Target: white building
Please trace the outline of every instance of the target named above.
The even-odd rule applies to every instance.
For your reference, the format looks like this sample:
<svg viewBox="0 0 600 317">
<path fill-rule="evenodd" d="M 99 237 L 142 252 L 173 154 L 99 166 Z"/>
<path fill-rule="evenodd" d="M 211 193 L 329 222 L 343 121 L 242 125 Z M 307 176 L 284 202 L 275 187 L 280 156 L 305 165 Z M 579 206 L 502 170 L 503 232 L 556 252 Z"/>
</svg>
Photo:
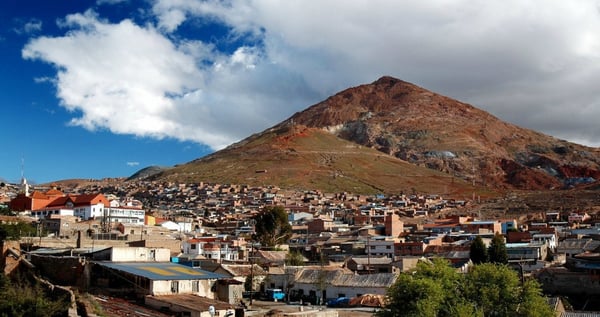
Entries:
<svg viewBox="0 0 600 317">
<path fill-rule="evenodd" d="M 385 256 L 390 258 L 394 258 L 394 246 L 395 240 L 375 240 L 369 239 L 368 243 L 366 243 L 365 248 L 365 254 L 372 256 Z"/>
<path fill-rule="evenodd" d="M 108 208 L 108 212 L 106 213 L 106 217 L 108 217 L 109 222 L 116 223 L 143 224 L 145 219 L 145 211 L 142 209 L 137 207 L 121 206 L 116 207 L 112 207 Z"/>
<path fill-rule="evenodd" d="M 183 253 L 192 257 L 199 256 L 218 261 L 239 261 L 239 248 L 230 243 L 211 237 L 209 238 L 196 238 L 187 240 L 182 243 Z"/>
<path fill-rule="evenodd" d="M 86 194 L 84 195 L 69 195 L 56 198 L 43 208 L 31 211 L 31 216 L 38 218 L 43 219 L 51 215 L 70 216 L 76 216 L 83 220 L 93 219 L 102 217 L 108 211 L 109 201 L 101 194 Z"/>
<path fill-rule="evenodd" d="M 548 247 L 552 252 L 556 251 L 557 246 L 557 242 L 556 235 L 552 234 L 533 234 L 532 238 L 532 242 L 537 243 L 544 244 L 544 243 L 548 245 Z"/>
<path fill-rule="evenodd" d="M 312 269 L 308 268 L 296 273 L 290 292 L 296 295 L 314 297 L 329 299 L 341 297 L 357 297 L 365 294 L 386 295 L 387 290 L 397 279 L 399 273 L 381 273 L 358 275 L 341 269 L 331 270 Z"/>
<path fill-rule="evenodd" d="M 171 253 L 170 249 L 166 248 L 157 248 L 135 247 L 113 247 L 94 252 L 93 259 L 96 260 L 119 262 L 147 262 L 151 261 L 156 262 L 169 262 Z"/>
</svg>

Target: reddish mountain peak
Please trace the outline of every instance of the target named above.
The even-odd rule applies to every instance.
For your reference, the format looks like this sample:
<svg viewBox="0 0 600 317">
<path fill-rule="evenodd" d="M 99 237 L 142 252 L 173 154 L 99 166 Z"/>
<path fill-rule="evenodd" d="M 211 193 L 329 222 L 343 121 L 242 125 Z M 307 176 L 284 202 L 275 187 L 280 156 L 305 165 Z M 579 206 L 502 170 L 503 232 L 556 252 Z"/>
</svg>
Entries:
<svg viewBox="0 0 600 317">
<path fill-rule="evenodd" d="M 347 89 L 301 112 L 294 115 L 291 119 L 295 122 L 314 127 L 329 127 L 355 121 L 363 121 L 372 117 L 381 117 L 387 120 L 396 120 L 404 118 L 411 118 L 449 116 L 459 116 L 464 118 L 475 117 L 494 117 L 469 105 L 432 92 L 413 84 L 389 76 L 385 76 L 372 83 Z"/>
<path fill-rule="evenodd" d="M 484 111 L 467 104 L 430 91 L 413 84 L 385 75 L 372 83 L 349 88 L 293 116 L 286 122 L 324 129 L 344 139 L 368 146 L 410 162 L 457 175 L 467 179 L 476 179 L 483 184 L 502 187 L 506 185 L 522 188 L 556 188 L 557 184 L 572 178 L 586 177 L 596 173 L 600 159 L 590 159 L 576 153 L 592 153 L 589 149 L 504 122 Z M 562 172 L 575 163 L 585 168 L 574 175 Z M 518 170 L 525 180 L 515 181 L 515 169 L 507 166 L 522 166 Z M 535 183 L 526 181 L 538 173 Z M 552 183 L 543 179 L 555 179 Z"/>
</svg>

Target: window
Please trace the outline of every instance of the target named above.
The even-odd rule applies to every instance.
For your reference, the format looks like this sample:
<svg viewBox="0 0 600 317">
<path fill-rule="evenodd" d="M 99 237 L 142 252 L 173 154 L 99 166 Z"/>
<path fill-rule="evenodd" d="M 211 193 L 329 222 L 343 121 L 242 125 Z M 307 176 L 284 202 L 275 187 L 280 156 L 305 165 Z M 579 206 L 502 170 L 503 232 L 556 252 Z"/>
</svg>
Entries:
<svg viewBox="0 0 600 317">
<path fill-rule="evenodd" d="M 192 292 L 199 292 L 199 281 L 192 281 Z"/>
<path fill-rule="evenodd" d="M 338 293 L 338 298 L 341 297 L 345 297 L 347 296 L 343 293 Z"/>
<path fill-rule="evenodd" d="M 172 281 L 171 284 L 171 292 L 174 293 L 178 293 L 178 289 L 179 283 L 178 281 Z"/>
<path fill-rule="evenodd" d="M 387 248 L 385 249 L 391 249 L 391 246 L 389 245 L 385 247 Z"/>
<path fill-rule="evenodd" d="M 196 244 L 191 244 L 191 249 L 194 250 L 196 249 Z"/>
</svg>

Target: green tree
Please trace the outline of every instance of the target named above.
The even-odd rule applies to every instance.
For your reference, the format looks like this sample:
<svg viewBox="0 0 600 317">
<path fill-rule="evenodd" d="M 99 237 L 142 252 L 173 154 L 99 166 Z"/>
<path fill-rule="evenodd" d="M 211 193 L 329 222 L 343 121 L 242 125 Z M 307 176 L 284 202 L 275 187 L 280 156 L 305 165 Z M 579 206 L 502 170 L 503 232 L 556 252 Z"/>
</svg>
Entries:
<svg viewBox="0 0 600 317">
<path fill-rule="evenodd" d="M 508 264 L 508 258 L 506 246 L 504 238 L 501 234 L 497 234 L 493 237 L 488 250 L 489 262 L 493 263 L 504 264 Z"/>
<path fill-rule="evenodd" d="M 539 285 L 534 281 L 528 281 L 521 286 L 517 273 L 505 265 L 485 263 L 476 266 L 464 276 L 455 270 L 446 262 L 439 259 L 429 263 L 423 262 L 418 264 L 416 269 L 410 272 L 401 273 L 396 281 L 388 290 L 388 304 L 376 315 L 381 317 L 412 316 L 438 317 L 451 316 L 468 317 L 475 316 L 479 317 L 488 316 L 519 316 L 552 317 L 554 313 L 543 297 Z"/>
<path fill-rule="evenodd" d="M 7 279 L 3 279 L 0 288 L 0 316 L 10 316 L 21 317 L 64 316 L 69 305 L 68 296 L 54 297 L 50 295 L 39 283 L 30 283 L 26 280 L 20 280 L 13 282 Z"/>
<path fill-rule="evenodd" d="M 286 257 L 285 261 L 286 265 L 295 266 L 300 266 L 304 265 L 304 258 L 301 252 L 295 251 L 290 251 L 286 256 Z"/>
<path fill-rule="evenodd" d="M 518 311 L 518 316 L 527 317 L 538 317 L 549 316 L 554 313 L 552 308 L 548 304 L 546 300 L 543 296 L 540 285 L 536 280 L 531 279 L 524 282 L 522 287 L 520 299 L 520 305 Z"/>
<path fill-rule="evenodd" d="M 407 274 L 401 274 L 396 282 L 392 285 L 388 291 L 388 297 L 390 304 L 378 314 L 381 316 L 473 316 L 473 310 L 469 310 L 467 306 L 460 297 L 463 277 L 455 270 L 451 267 L 447 261 L 440 259 L 434 259 L 433 262 L 419 262 L 415 271 Z"/>
<path fill-rule="evenodd" d="M 255 233 L 252 238 L 261 243 L 261 245 L 268 247 L 274 247 L 280 244 L 286 243 L 291 236 L 292 232 L 292 228 L 288 221 L 288 217 L 283 207 L 279 206 L 275 206 L 271 207 L 267 207 L 260 213 L 254 217 L 255 223 Z"/>
<path fill-rule="evenodd" d="M 19 222 L 11 224 L 0 224 L 0 232 L 2 232 L 3 238 L 2 240 L 18 240 L 22 237 L 27 236 L 35 236 L 38 234 L 36 228 L 30 224 L 23 222 Z"/>
<path fill-rule="evenodd" d="M 485 263 L 473 267 L 466 277 L 464 291 L 465 296 L 471 301 L 475 303 L 478 308 L 483 311 L 485 316 L 515 316 L 519 302 L 520 286 L 520 282 L 517 273 L 506 265 L 502 265 L 489 263 Z"/>
<path fill-rule="evenodd" d="M 475 240 L 471 243 L 470 250 L 470 257 L 471 261 L 475 264 L 479 264 L 484 263 L 488 261 L 488 255 L 487 248 L 485 244 L 480 236 L 477 236 Z"/>
</svg>

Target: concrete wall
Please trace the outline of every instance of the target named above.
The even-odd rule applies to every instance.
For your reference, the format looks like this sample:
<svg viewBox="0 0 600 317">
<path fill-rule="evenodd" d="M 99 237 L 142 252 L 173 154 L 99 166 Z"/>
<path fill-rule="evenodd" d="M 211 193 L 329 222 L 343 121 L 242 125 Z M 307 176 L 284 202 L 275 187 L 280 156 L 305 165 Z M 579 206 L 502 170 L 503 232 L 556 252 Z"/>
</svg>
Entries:
<svg viewBox="0 0 600 317">
<path fill-rule="evenodd" d="M 170 262 L 170 250 L 168 249 L 155 248 L 133 247 L 113 247 L 111 261 L 116 262 L 145 262 L 149 261 L 166 262 Z"/>
<path fill-rule="evenodd" d="M 185 294 L 194 294 L 208 298 L 215 299 L 215 294 L 211 290 L 212 285 L 217 281 L 216 280 L 209 280 L 199 280 L 199 292 L 193 292 L 193 284 L 194 280 L 178 280 L 178 289 L 177 293 L 172 293 L 172 280 L 157 280 L 151 281 L 150 290 L 151 295 L 157 296 L 162 295 Z"/>
<path fill-rule="evenodd" d="M 76 286 L 84 287 L 84 270 L 85 262 L 83 258 L 71 256 L 44 256 L 32 254 L 31 257 L 31 263 L 35 265 L 41 276 L 54 284 Z"/>
</svg>

